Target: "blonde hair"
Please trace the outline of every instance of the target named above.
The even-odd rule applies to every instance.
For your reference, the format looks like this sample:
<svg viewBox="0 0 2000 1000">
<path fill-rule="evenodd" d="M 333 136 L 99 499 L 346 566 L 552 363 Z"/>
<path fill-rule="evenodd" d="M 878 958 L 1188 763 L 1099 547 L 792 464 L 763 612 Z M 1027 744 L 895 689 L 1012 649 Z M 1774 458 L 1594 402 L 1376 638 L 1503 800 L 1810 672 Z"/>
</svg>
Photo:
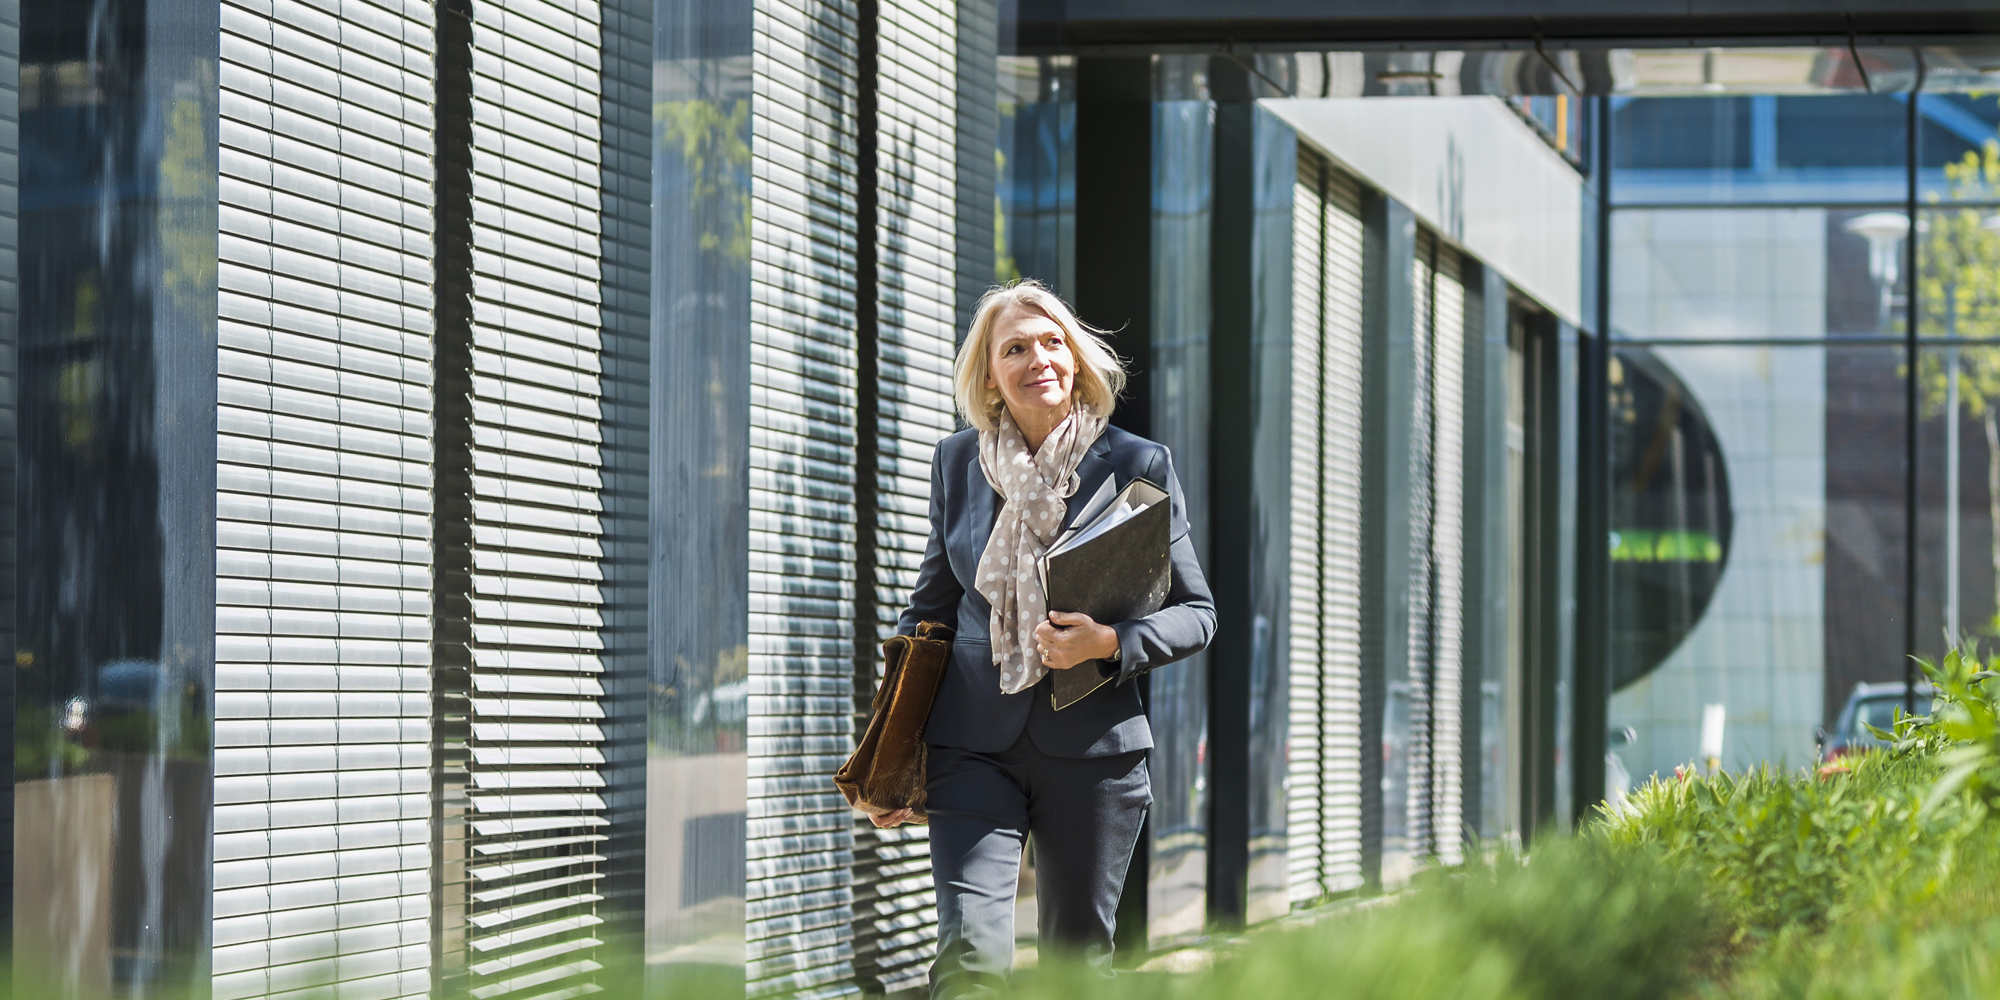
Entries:
<svg viewBox="0 0 2000 1000">
<path fill-rule="evenodd" d="M 1102 332 L 1080 321 L 1060 298 L 1035 279 L 1023 279 L 989 289 L 978 303 L 967 334 L 955 357 L 953 381 L 955 402 L 959 413 L 971 426 L 982 431 L 997 431 L 999 418 L 1005 404 L 998 390 L 985 386 L 990 372 L 991 339 L 1000 318 L 1015 308 L 1039 311 L 1063 330 L 1077 363 L 1072 382 L 1072 400 L 1094 414 L 1109 419 L 1128 378 L 1121 360 L 1102 339 Z"/>
</svg>

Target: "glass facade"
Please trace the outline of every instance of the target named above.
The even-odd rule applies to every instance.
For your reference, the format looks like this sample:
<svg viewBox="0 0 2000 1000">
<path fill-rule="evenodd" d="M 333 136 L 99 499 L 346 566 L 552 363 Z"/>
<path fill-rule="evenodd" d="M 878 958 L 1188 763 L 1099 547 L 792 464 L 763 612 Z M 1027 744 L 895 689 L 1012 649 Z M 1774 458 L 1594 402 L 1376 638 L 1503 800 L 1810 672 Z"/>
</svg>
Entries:
<svg viewBox="0 0 2000 1000">
<path fill-rule="evenodd" d="M 1107 332 L 1134 375 L 1116 422 L 1168 446 L 1222 623 L 1211 649 L 1138 680 L 1153 729 L 1153 802 L 1118 913 L 1125 956 L 1178 947 L 1543 835 L 1675 768 L 1805 767 L 1857 684 L 1903 681 L 1909 655 L 2000 636 L 2000 82 L 1973 49 L 1935 47 L 1160 53 L 1059 43 L 1014 4 L 753 0 L 227 3 L 0 4 L 0 63 L 18 67 L 18 112 L 0 132 L 0 467 L 9 479 L 0 632 L 13 651 L 8 915 L 19 989 L 55 996 L 348 994 L 512 998 L 705 988 L 824 998 L 920 989 L 939 937 L 926 830 L 861 823 L 827 779 L 853 747 L 926 543 L 934 446 L 955 429 L 951 359 L 978 297 L 995 282 L 1041 279 Z M 1016 936 L 1037 939 L 1033 877 L 1017 897 Z"/>
<path fill-rule="evenodd" d="M 1150 424 L 1153 437 L 1171 449 L 1189 510 L 1195 550 L 1206 566 L 1209 548 L 1210 454 L 1206 430 L 1212 417 L 1208 357 L 1211 341 L 1211 231 L 1213 222 L 1214 110 L 1202 77 L 1205 60 L 1162 58 L 1156 72 L 1153 132 L 1151 252 L 1153 337 Z M 1148 763 L 1156 802 L 1149 816 L 1147 943 L 1154 948 L 1197 939 L 1206 930 L 1208 853 L 1207 664 L 1203 653 L 1149 676 L 1148 708 L 1160 734 Z"/>
<path fill-rule="evenodd" d="M 649 978 L 669 991 L 707 982 L 742 983 L 746 921 L 763 915 L 747 913 L 745 900 L 749 621 L 749 379 L 753 257 L 754 13 L 746 6 L 656 0 L 652 8 L 651 121 L 651 489 L 648 559 L 651 593 L 708 593 L 702 614 L 681 614 L 657 599 L 647 601 L 646 754 L 644 860 L 644 946 Z"/>
<path fill-rule="evenodd" d="M 8 70 L 20 67 L 18 145 L 6 200 L 20 204 L 10 285 L 21 297 L 8 318 L 14 407 L 7 466 L 14 481 L 10 636 L 14 645 L 14 928 L 26 983 L 88 991 L 177 989 L 206 977 L 212 813 L 217 593 L 213 567 L 216 541 L 217 120 L 217 5 L 106 2 L 86 5 L 19 5 L 9 16 Z"/>
<path fill-rule="evenodd" d="M 1805 764 L 1858 683 L 1904 680 L 1906 650 L 1934 658 L 1948 641 L 1993 635 L 1987 420 L 1979 380 L 1991 255 L 1992 151 L 2000 148 L 2000 109 L 1988 95 L 1907 91 L 1915 77 L 1903 76 L 1899 93 L 1614 98 L 1610 284 L 1612 333 L 1622 341 L 1609 366 L 1612 515 L 1612 788 L 1715 755 L 1724 768 Z M 1921 344 L 1912 364 L 1903 340 L 1913 334 Z M 1951 86 L 1942 72 L 1926 85 Z"/>
</svg>

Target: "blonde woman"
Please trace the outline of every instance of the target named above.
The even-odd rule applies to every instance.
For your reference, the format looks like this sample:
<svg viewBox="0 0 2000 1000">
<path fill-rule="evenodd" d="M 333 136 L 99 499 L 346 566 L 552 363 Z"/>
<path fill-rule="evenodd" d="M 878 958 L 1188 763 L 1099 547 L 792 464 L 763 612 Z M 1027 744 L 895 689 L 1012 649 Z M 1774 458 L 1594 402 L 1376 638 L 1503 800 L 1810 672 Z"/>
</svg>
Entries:
<svg viewBox="0 0 2000 1000">
<path fill-rule="evenodd" d="M 947 437 L 936 449 L 932 465 L 929 541 L 910 606 L 900 617 L 898 632 L 911 635 L 923 620 L 955 626 L 953 656 L 929 716 L 927 807 L 940 928 L 931 997 L 992 996 L 1005 982 L 1013 961 L 1013 912 L 1024 841 L 1034 834 L 1041 951 L 1078 957 L 1109 975 L 1117 902 L 1151 794 L 1145 760 L 1153 738 L 1133 677 L 1204 649 L 1216 628 L 1213 602 L 1190 542 L 1183 494 L 1165 447 L 1108 425 L 1126 376 L 1116 356 L 1044 286 L 1028 280 L 991 291 L 982 299 L 954 365 L 955 404 L 971 428 Z M 1107 623 L 1045 607 L 1034 563 L 1107 481 L 1115 490 L 1142 476 L 1171 493 L 1172 583 L 1164 609 L 1143 619 Z M 1116 679 L 1060 713 L 1051 708 L 1050 673 L 1059 670 L 1099 670 Z M 904 813 L 875 818 L 878 826 L 894 826 L 909 817 Z"/>
</svg>

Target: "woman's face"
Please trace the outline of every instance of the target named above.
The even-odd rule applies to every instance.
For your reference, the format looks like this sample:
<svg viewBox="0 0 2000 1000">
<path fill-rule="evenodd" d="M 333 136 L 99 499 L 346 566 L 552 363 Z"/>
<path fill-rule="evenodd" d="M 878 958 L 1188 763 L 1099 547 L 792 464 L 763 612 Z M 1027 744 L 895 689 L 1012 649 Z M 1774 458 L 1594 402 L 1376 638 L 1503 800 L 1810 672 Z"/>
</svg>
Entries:
<svg viewBox="0 0 2000 1000">
<path fill-rule="evenodd" d="M 993 334 L 986 387 L 997 389 L 1017 423 L 1035 419 L 1036 411 L 1067 410 L 1071 400 L 1076 362 L 1067 336 L 1060 326 L 1039 310 L 1015 307 L 999 318 Z"/>
</svg>

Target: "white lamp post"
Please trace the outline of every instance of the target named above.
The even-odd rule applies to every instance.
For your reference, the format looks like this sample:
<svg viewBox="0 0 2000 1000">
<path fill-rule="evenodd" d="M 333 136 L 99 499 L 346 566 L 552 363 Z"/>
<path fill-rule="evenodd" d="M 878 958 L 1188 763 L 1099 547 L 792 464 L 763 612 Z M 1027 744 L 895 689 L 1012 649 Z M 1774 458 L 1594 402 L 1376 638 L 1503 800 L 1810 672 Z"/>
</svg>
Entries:
<svg viewBox="0 0 2000 1000">
<path fill-rule="evenodd" d="M 1869 274 L 1879 288 L 1878 328 L 1887 334 L 1893 290 L 1900 277 L 1898 248 L 1909 231 L 1909 218 L 1903 213 L 1884 211 L 1864 214 L 1847 221 L 1843 227 L 1866 240 L 1869 246 Z"/>
</svg>

